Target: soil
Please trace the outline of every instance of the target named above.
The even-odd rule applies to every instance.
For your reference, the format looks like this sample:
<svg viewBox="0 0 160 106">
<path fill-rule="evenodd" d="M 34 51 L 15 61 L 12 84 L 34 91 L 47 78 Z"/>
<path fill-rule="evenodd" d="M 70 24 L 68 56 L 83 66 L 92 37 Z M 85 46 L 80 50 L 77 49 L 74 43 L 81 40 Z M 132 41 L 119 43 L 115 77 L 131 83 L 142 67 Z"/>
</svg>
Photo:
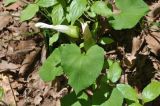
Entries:
<svg viewBox="0 0 160 106">
<path fill-rule="evenodd" d="M 5 94 L 2 103 L 0 100 L 0 106 L 36 106 L 60 106 L 60 98 L 64 96 L 68 91 L 65 87 L 66 82 L 63 77 L 58 77 L 55 81 L 48 83 L 44 83 L 40 78 L 38 74 L 38 69 L 43 63 L 47 57 L 48 49 L 45 45 L 45 39 L 43 34 L 34 25 L 41 17 L 36 16 L 32 19 L 25 22 L 21 22 L 19 17 L 22 10 L 27 4 L 22 1 L 18 1 L 6 7 L 4 6 L 3 1 L 0 0 L 0 86 L 4 87 Z M 122 65 L 123 70 L 123 74 L 120 80 L 121 83 L 127 83 L 131 85 L 140 93 L 146 85 L 150 83 L 151 79 L 154 79 L 160 81 L 160 27 L 152 25 L 150 22 L 160 22 L 160 0 L 145 0 L 148 4 L 151 10 L 144 18 L 141 23 L 134 28 L 129 30 L 116 31 L 112 29 L 104 29 L 99 33 L 103 36 L 111 35 L 116 42 L 110 45 L 106 45 L 104 46 L 106 53 L 106 58 L 115 59 L 119 59 Z M 145 106 L 160 106 L 160 97 L 149 103 Z M 102 23 L 105 21 L 101 17 Z"/>
</svg>

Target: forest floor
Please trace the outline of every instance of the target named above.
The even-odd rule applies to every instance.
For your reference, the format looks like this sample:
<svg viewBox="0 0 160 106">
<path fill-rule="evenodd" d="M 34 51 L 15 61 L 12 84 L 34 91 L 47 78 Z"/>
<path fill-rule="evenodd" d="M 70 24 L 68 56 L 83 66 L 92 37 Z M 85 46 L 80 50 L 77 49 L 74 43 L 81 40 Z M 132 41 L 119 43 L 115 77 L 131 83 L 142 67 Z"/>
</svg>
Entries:
<svg viewBox="0 0 160 106">
<path fill-rule="evenodd" d="M 36 22 L 38 22 L 39 18 L 35 16 L 32 20 L 24 22 L 20 22 L 20 13 L 26 4 L 24 2 L 18 1 L 6 7 L 4 6 L 3 1 L 0 0 L 0 87 L 4 88 L 5 94 L 3 98 L 3 102 L 0 102 L 0 106 L 33 106 L 37 105 L 44 106 L 60 106 L 60 100 L 59 98 L 64 89 L 63 84 L 65 82 L 64 79 L 60 78 L 55 81 L 51 83 L 44 83 L 40 78 L 38 74 L 38 70 L 47 57 L 47 49 L 45 46 L 45 39 L 39 29 L 34 26 Z M 149 22 L 160 22 L 160 1 L 146 0 L 150 7 L 150 11 L 145 17 L 148 22 L 144 22 L 139 26 L 135 27 L 134 29 L 117 31 L 113 30 L 106 30 L 105 34 L 106 32 L 114 37 L 115 43 L 104 47 L 106 51 L 106 58 L 118 58 L 122 64 L 123 72 L 120 82 L 124 83 L 128 83 L 137 89 L 138 92 L 141 92 L 144 87 L 149 83 L 151 79 L 155 79 L 160 81 L 160 26 L 153 25 Z M 160 106 L 160 97 L 148 104 L 145 106 Z"/>
</svg>

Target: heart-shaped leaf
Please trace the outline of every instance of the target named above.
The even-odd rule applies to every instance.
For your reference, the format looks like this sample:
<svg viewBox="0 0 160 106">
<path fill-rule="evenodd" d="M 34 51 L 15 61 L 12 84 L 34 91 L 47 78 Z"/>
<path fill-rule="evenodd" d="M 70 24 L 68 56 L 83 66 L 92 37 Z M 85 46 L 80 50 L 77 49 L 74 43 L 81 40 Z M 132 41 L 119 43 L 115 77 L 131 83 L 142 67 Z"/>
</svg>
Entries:
<svg viewBox="0 0 160 106">
<path fill-rule="evenodd" d="M 62 59 L 62 66 L 66 75 L 67 75 L 69 79 L 69 83 L 74 89 L 76 93 L 84 89 L 93 83 L 99 75 L 100 74 L 103 67 L 104 59 L 104 50 L 100 47 L 96 45 L 91 47 L 87 52 L 86 54 L 82 53 L 81 55 L 81 51 L 79 47 L 74 44 L 68 44 L 63 47 L 61 55 Z"/>
<path fill-rule="evenodd" d="M 145 87 L 142 93 L 142 98 L 144 102 L 144 103 L 149 102 L 153 100 L 159 96 L 160 94 L 160 82 L 156 81 L 152 80 L 154 81 L 151 81 L 151 83 Z"/>
<path fill-rule="evenodd" d="M 117 89 L 122 93 L 123 97 L 129 100 L 134 100 L 132 101 L 138 102 L 138 96 L 136 92 L 130 85 L 124 84 L 117 84 Z"/>
<path fill-rule="evenodd" d="M 42 80 L 46 81 L 50 81 L 54 80 L 56 76 L 61 76 L 59 75 L 63 74 L 63 70 L 61 66 L 60 65 L 61 62 L 60 51 L 58 47 L 57 49 L 55 49 L 52 53 L 43 64 L 39 71 L 39 74 L 42 79 Z"/>
<path fill-rule="evenodd" d="M 108 22 L 112 25 L 112 27 L 117 30 L 118 30 L 131 28 L 135 26 L 141 18 L 141 17 L 145 15 L 149 9 L 146 3 L 142 0 L 116 0 L 116 5 L 119 10 L 120 8 L 120 12 L 119 14 L 115 14 L 113 17 L 113 19 Z"/>
</svg>

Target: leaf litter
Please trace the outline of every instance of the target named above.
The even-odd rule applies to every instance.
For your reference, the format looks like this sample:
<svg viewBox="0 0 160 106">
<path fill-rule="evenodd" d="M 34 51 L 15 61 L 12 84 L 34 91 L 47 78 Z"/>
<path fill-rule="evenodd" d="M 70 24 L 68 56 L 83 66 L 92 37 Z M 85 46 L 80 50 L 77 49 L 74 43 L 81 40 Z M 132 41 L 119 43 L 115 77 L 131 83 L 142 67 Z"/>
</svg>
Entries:
<svg viewBox="0 0 160 106">
<path fill-rule="evenodd" d="M 60 78 L 50 83 L 44 83 L 40 78 L 37 72 L 39 68 L 43 62 L 46 58 L 46 47 L 44 46 L 43 37 L 39 35 L 28 36 L 26 33 L 39 32 L 39 29 L 35 28 L 34 25 L 39 18 L 35 17 L 30 22 L 26 22 L 20 23 L 19 18 L 20 12 L 26 4 L 20 1 L 18 1 L 6 7 L 5 8 L 0 0 L 0 20 L 4 20 L 0 22 L 0 84 L 5 90 L 5 95 L 3 98 L 4 103 L 8 105 L 12 105 L 23 106 L 27 105 L 32 106 L 32 105 L 49 106 L 60 106 L 60 99 L 69 92 L 67 88 L 61 86 L 61 80 L 63 79 Z M 155 79 L 160 81 L 160 37 L 159 38 L 160 32 L 156 31 L 160 28 L 154 25 L 148 28 L 144 28 L 143 30 L 138 32 L 138 29 L 125 31 L 115 31 L 104 28 L 106 31 L 101 33 L 109 33 L 114 36 L 112 37 L 119 43 L 111 45 L 106 45 L 106 57 L 111 59 L 115 59 L 117 58 L 121 60 L 122 66 L 124 70 L 120 83 L 130 83 L 140 92 L 144 86 L 148 84 L 151 79 Z M 149 22 L 144 22 L 145 25 L 151 25 L 150 21 L 160 22 L 160 12 L 158 12 L 160 7 L 160 1 L 154 2 L 151 1 L 150 6 L 150 12 L 146 15 L 146 19 Z M 156 104 L 158 100 L 148 105 L 152 106 L 159 106 Z M 123 36 L 120 39 L 119 36 Z"/>
</svg>

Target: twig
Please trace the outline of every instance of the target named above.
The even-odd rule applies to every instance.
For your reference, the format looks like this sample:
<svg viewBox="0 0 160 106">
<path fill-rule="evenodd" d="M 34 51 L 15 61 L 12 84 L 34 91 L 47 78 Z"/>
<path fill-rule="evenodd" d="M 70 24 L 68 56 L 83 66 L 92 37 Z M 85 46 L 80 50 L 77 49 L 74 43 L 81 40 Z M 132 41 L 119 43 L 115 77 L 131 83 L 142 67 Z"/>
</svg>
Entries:
<svg viewBox="0 0 160 106">
<path fill-rule="evenodd" d="M 11 82 L 9 76 L 7 74 L 7 76 L 11 90 L 14 98 L 15 104 L 17 106 L 18 106 L 16 100 L 15 95 L 13 89 L 11 85 Z"/>
<path fill-rule="evenodd" d="M 2 104 L 3 102 L 3 106 L 8 106 L 8 104 L 1 100 L 0 101 Z"/>
</svg>

